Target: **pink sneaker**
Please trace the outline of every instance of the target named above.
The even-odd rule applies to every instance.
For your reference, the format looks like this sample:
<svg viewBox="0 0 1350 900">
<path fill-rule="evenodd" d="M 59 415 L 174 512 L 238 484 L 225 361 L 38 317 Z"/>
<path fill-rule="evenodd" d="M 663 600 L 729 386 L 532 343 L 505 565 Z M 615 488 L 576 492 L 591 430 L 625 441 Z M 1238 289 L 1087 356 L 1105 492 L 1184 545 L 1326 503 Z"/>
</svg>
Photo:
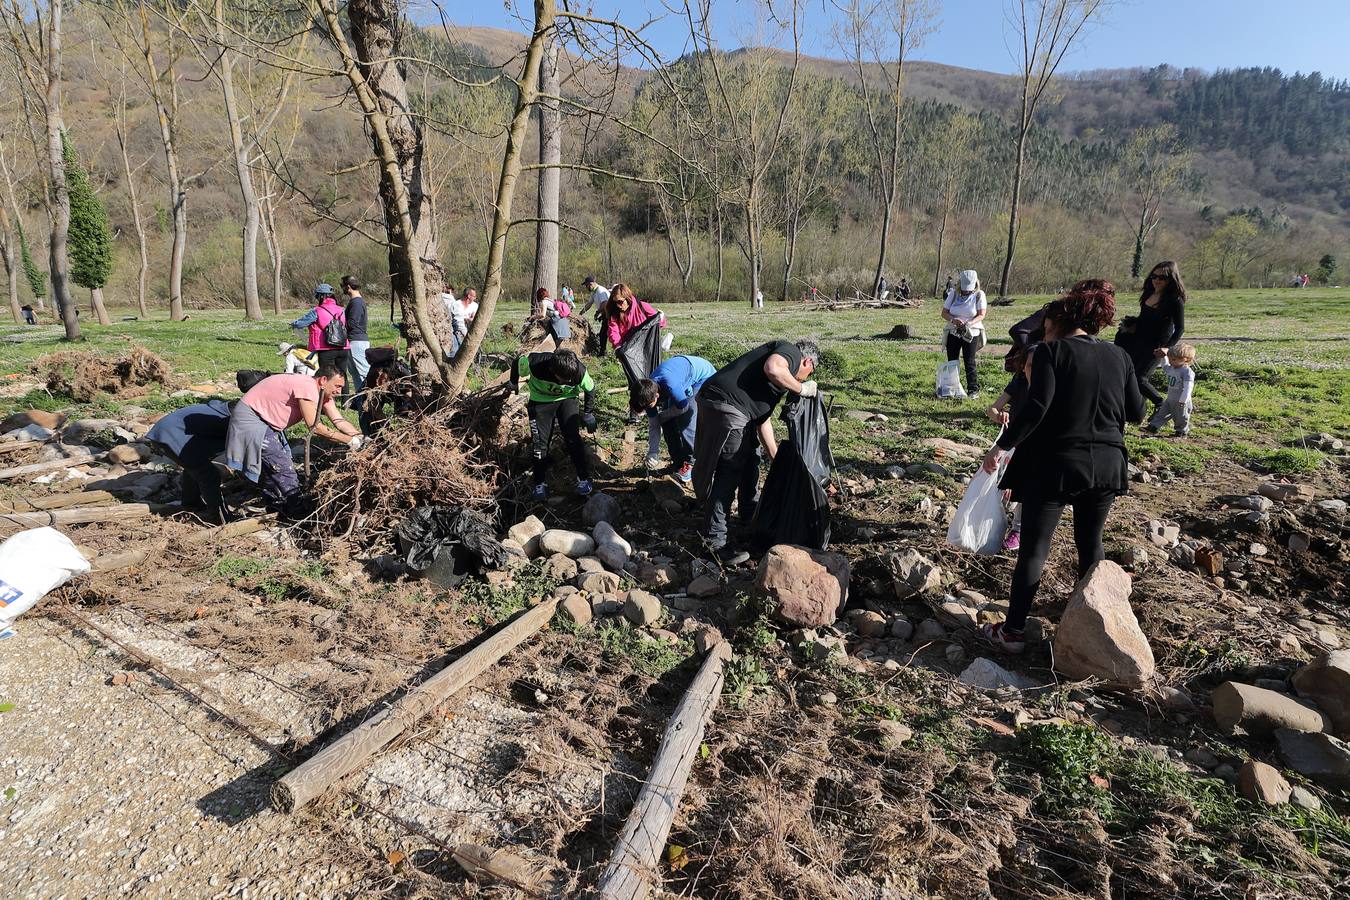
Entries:
<svg viewBox="0 0 1350 900">
<path fill-rule="evenodd" d="M 1004 623 L 986 624 L 981 627 L 980 633 L 987 641 L 1011 654 L 1021 654 L 1024 650 L 1027 642 L 1021 631 L 1016 632 L 1006 629 Z"/>
<path fill-rule="evenodd" d="M 1004 540 L 1002 546 L 1005 551 L 1017 551 L 1020 547 L 1020 531 L 1014 530 L 1007 535 Z"/>
</svg>

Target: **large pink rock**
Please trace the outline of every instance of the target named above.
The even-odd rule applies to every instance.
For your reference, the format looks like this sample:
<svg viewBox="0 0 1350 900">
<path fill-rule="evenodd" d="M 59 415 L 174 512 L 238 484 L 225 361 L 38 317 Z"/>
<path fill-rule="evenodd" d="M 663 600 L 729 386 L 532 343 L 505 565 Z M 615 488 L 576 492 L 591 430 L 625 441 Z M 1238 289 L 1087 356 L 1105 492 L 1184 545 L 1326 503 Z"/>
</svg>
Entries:
<svg viewBox="0 0 1350 900">
<path fill-rule="evenodd" d="M 1141 629 L 1129 603 L 1132 585 L 1130 576 L 1113 561 L 1100 561 L 1093 566 L 1075 588 L 1054 638 L 1054 661 L 1057 671 L 1074 678 L 1097 678 L 1115 686 L 1141 689 L 1155 672 L 1155 661 L 1151 648 Z"/>
<path fill-rule="evenodd" d="M 1312 701 L 1325 712 L 1331 721 L 1334 733 L 1342 739 L 1350 738 L 1350 650 L 1336 650 L 1298 669 L 1291 680 L 1299 696 Z"/>
<path fill-rule="evenodd" d="M 803 627 L 815 627 L 833 623 L 846 602 L 850 571 L 848 562 L 841 554 L 811 550 L 800 546 L 782 544 L 773 546 L 760 561 L 755 585 L 776 603 L 775 614 L 780 620 Z"/>
</svg>

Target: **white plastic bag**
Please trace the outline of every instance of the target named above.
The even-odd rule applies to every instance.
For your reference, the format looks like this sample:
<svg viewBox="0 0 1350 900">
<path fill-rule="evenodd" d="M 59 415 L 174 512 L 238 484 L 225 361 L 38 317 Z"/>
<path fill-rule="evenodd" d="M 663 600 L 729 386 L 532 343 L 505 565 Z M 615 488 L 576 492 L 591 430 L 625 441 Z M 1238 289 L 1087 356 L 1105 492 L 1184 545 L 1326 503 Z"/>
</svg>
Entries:
<svg viewBox="0 0 1350 900">
<path fill-rule="evenodd" d="M 952 360 L 941 364 L 937 369 L 936 391 L 938 398 L 949 398 L 964 399 L 967 395 L 960 382 L 960 360 Z"/>
<path fill-rule="evenodd" d="M 669 352 L 673 343 L 674 336 L 672 332 L 666 331 L 661 340 L 661 350 L 664 352 Z"/>
<path fill-rule="evenodd" d="M 1007 526 L 1007 518 L 998 484 L 1004 468 L 1002 463 L 994 473 L 986 473 L 982 466 L 972 478 L 948 530 L 947 539 L 952 545 L 979 555 L 994 555 L 1000 551 Z"/>
<path fill-rule="evenodd" d="M 67 536 L 51 527 L 42 527 L 24 531 L 10 537 L 0 544 L 0 638 L 9 637 L 15 633 L 10 626 L 17 617 L 31 608 L 48 593 L 75 575 L 89 571 L 91 566 Z"/>
</svg>

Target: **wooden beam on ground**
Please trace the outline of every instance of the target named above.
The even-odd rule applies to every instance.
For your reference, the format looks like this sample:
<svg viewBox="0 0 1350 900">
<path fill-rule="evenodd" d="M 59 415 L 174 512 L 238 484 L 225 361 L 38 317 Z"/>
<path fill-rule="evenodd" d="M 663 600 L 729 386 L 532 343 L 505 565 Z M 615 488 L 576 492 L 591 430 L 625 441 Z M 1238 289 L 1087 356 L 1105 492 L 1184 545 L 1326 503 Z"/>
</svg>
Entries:
<svg viewBox="0 0 1350 900">
<path fill-rule="evenodd" d="M 458 691 L 549 622 L 556 609 L 558 599 L 550 598 L 513 619 L 485 640 L 424 683 L 414 688 L 390 706 L 334 742 L 278 781 L 272 792 L 272 800 L 282 811 L 293 812 L 302 808 L 340 779 L 363 767 L 372 756 Z"/>
<path fill-rule="evenodd" d="M 666 843 L 692 764 L 702 740 L 705 727 L 720 699 L 724 677 L 724 666 L 731 653 L 730 644 L 722 641 L 710 650 L 692 683 L 671 717 L 647 779 L 640 791 L 597 889 L 597 895 L 604 900 L 641 900 L 649 895 L 655 882 L 659 882 L 659 860 Z"/>
<path fill-rule="evenodd" d="M 195 545 L 207 543 L 212 543 L 258 532 L 272 523 L 274 517 L 268 516 L 240 519 L 224 525 L 206 529 L 189 535 L 182 540 L 183 544 Z"/>
<path fill-rule="evenodd" d="M 121 521 L 147 517 L 159 509 L 144 503 L 129 503 L 103 507 L 77 508 L 11 513 L 0 513 L 0 532 L 5 532 L 39 527 Z"/>
<path fill-rule="evenodd" d="M 103 572 L 138 566 L 144 563 L 154 551 L 162 549 L 162 545 L 151 548 L 136 549 L 104 554 L 97 554 L 90 560 L 93 572 Z M 80 547 L 81 552 L 89 556 L 85 548 Z"/>
<path fill-rule="evenodd" d="M 556 896 L 562 886 L 529 860 L 509 851 L 489 848 L 469 843 L 461 843 L 452 849 L 452 858 L 476 880 L 504 883 L 531 896 Z"/>
<path fill-rule="evenodd" d="M 46 443 L 46 441 L 36 440 L 17 440 L 19 441 L 0 442 L 0 453 L 39 447 Z"/>
<path fill-rule="evenodd" d="M 111 504 L 117 502 L 115 497 L 108 491 L 95 491 L 75 492 L 32 498 L 16 498 L 9 500 L 0 501 L 0 513 L 23 512 L 58 509 L 75 506 L 88 507 Z"/>
<path fill-rule="evenodd" d="M 85 454 L 83 455 L 1 469 L 0 470 L 0 480 L 6 480 L 22 476 L 41 474 L 65 468 L 71 468 L 89 464 L 100 458 L 103 454 Z"/>
</svg>

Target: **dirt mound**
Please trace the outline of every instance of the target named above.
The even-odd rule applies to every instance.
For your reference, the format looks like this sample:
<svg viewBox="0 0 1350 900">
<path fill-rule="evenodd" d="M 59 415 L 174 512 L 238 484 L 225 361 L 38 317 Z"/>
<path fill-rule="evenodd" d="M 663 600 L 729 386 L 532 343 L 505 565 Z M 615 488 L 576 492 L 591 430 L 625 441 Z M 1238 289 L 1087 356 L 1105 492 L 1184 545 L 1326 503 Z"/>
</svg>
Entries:
<svg viewBox="0 0 1350 900">
<path fill-rule="evenodd" d="M 109 355 L 93 351 L 61 351 L 43 356 L 34 363 L 33 373 L 44 380 L 48 391 L 82 402 L 92 402 L 101 392 L 122 399 L 144 396 L 155 385 L 168 387 L 177 383 L 172 369 L 162 358 L 138 345 L 121 354 Z"/>
</svg>

